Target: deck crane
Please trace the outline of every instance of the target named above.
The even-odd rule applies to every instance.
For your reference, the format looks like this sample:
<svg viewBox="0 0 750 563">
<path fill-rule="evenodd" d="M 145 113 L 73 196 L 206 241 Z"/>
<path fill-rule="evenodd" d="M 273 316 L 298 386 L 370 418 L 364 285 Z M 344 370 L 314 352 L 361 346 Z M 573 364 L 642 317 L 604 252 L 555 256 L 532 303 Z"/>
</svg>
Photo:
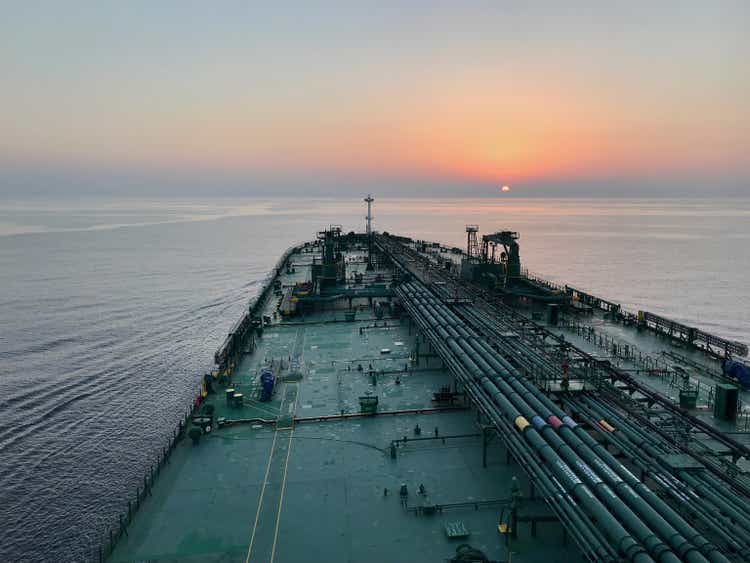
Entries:
<svg viewBox="0 0 750 563">
<path fill-rule="evenodd" d="M 517 242 L 519 236 L 518 232 L 510 231 L 502 231 L 482 236 L 482 261 L 486 263 L 503 263 L 505 272 L 505 285 L 510 279 L 521 277 L 521 271 L 519 246 Z M 502 246 L 503 250 L 498 257 L 497 252 L 497 246 Z"/>
</svg>

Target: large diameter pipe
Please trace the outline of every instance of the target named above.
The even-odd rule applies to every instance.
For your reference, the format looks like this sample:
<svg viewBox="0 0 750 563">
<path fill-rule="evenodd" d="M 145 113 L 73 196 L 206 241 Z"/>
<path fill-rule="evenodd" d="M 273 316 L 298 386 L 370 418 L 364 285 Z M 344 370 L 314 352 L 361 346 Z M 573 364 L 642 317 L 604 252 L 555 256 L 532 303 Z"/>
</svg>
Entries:
<svg viewBox="0 0 750 563">
<path fill-rule="evenodd" d="M 728 524 L 734 528 L 734 533 L 743 539 L 746 544 L 750 544 L 750 534 L 743 524 L 746 516 L 729 503 L 721 496 L 695 479 L 688 471 L 678 471 L 679 478 L 685 483 L 716 507 L 715 511 L 719 511 L 725 515 L 731 520 Z M 652 446 L 645 437 L 641 435 L 640 430 L 629 426 L 614 413 L 599 403 L 595 405 L 592 404 L 588 406 L 602 418 L 606 417 L 615 422 L 615 426 L 611 434 L 616 437 L 619 432 L 622 437 L 636 449 L 641 449 L 657 460 L 661 453 Z M 742 552 L 746 557 L 750 557 L 750 552 L 746 549 Z"/>
<path fill-rule="evenodd" d="M 744 522 L 747 516 L 729 503 L 721 496 L 717 494 L 711 489 L 697 479 L 687 471 L 678 471 L 680 478 L 715 504 L 728 516 L 738 523 Z M 622 419 L 602 405 L 597 405 L 597 412 L 604 417 L 608 417 L 617 422 L 617 425 L 614 431 L 622 431 L 628 439 L 632 440 L 635 445 L 642 448 L 654 457 L 658 457 L 659 453 L 651 446 L 643 436 L 640 436 L 639 431 L 623 423 Z"/>
<path fill-rule="evenodd" d="M 580 506 L 557 480 L 550 473 L 549 477 L 544 467 L 534 458 L 529 456 L 524 450 L 530 446 L 523 446 L 524 440 L 520 438 L 521 451 L 513 450 L 518 462 L 524 467 L 525 471 L 536 478 L 540 490 L 546 498 L 553 502 L 562 521 L 567 522 L 567 527 L 571 533 L 579 537 L 579 545 L 585 550 L 591 553 L 594 561 L 612 561 L 614 554 L 611 547 L 605 546 L 597 536 L 600 532 L 584 519 L 584 514 Z M 515 443 L 513 424 L 504 420 L 500 414 L 496 412 L 483 394 L 471 392 L 474 383 L 468 382 L 467 387 L 472 398 L 501 432 L 504 439 L 509 446 Z M 454 360 L 448 359 L 447 364 L 453 364 Z M 456 371 L 460 371 L 461 367 L 456 367 Z"/>
<path fill-rule="evenodd" d="M 636 547 L 630 545 L 624 541 L 620 541 L 617 546 L 620 551 L 625 551 L 630 554 L 631 560 L 646 561 L 651 561 L 650 557 L 644 553 L 642 547 L 640 550 Z M 570 495 L 570 492 L 566 490 L 558 480 L 556 481 L 558 485 L 565 495 Z M 582 527 L 586 536 L 591 536 L 591 531 L 587 529 L 590 525 Z M 449 335 L 438 325 L 442 333 L 440 337 L 444 338 Z M 485 399 L 479 394 L 476 398 L 480 403 L 484 403 Z M 534 470 L 534 464 L 530 464 L 527 470 Z M 590 502 L 580 504 L 585 504 L 590 511 L 591 509 Z M 493 392 L 496 391 L 489 387 L 489 391 Z M 582 494 L 581 491 L 577 491 L 577 495 Z M 498 416 L 500 414 L 496 412 L 494 416 Z M 556 465 L 553 469 L 560 469 Z M 572 507 L 568 507 L 568 510 L 572 510 Z M 571 473 L 569 468 L 567 474 Z M 553 475 L 557 472 L 553 470 Z M 601 554 L 601 549 L 597 551 Z M 469 383 L 470 388 L 473 384 Z M 456 374 L 460 374 L 459 370 Z M 496 405 L 493 409 L 497 409 Z M 512 429 L 512 422 L 511 427 Z"/>
<path fill-rule="evenodd" d="M 737 510 L 733 507 L 728 507 L 724 506 L 725 511 L 729 513 L 735 512 Z M 694 485 L 699 486 L 703 484 L 701 483 L 697 482 L 699 483 L 694 483 Z M 586 436 L 592 440 L 594 440 L 588 434 L 587 432 L 586 435 Z M 720 500 L 724 501 L 725 504 L 726 502 L 726 498 L 721 498 Z M 596 444 L 601 447 L 597 442 Z M 719 494 L 719 496 L 724 496 L 720 494 Z M 583 431 L 583 429 L 579 429 L 582 431 Z M 595 439 L 594 442 L 596 442 Z M 625 479 L 624 476 L 623 479 Z M 637 482 L 640 483 L 640 481 Z M 602 457 L 604 457 L 603 455 Z M 630 484 L 629 482 L 628 484 Z M 703 492 L 702 490 L 701 492 Z M 707 494 L 706 496 L 708 496 Z M 645 488 L 645 485 L 644 486 Z M 649 490 L 650 492 L 650 489 Z M 734 514 L 733 515 L 734 517 Z"/>
<path fill-rule="evenodd" d="M 543 394 L 529 383 L 504 369 L 500 362 L 496 362 L 491 349 L 483 341 L 471 340 L 470 343 L 479 354 L 486 354 L 486 358 L 498 371 L 508 377 L 508 382 L 559 434 L 585 461 L 596 468 L 598 473 L 610 486 L 614 487 L 629 506 L 644 518 L 647 523 L 658 532 L 680 556 L 683 560 L 693 563 L 704 563 L 706 558 L 715 563 L 728 563 L 728 559 L 710 542 L 691 526 L 618 461 L 600 444 L 556 406 Z"/>
<path fill-rule="evenodd" d="M 553 461 L 552 470 L 558 480 L 568 485 L 568 492 L 572 492 L 574 497 L 591 512 L 595 514 L 598 520 L 609 524 L 606 529 L 610 536 L 617 540 L 618 549 L 634 561 L 652 561 L 645 551 L 634 539 L 630 538 L 625 530 L 611 516 L 602 506 L 597 510 L 597 501 L 592 495 L 579 480 L 570 482 L 571 476 L 575 479 L 575 474 L 558 459 Z M 485 390 L 505 412 L 505 416 L 512 421 L 518 420 L 520 416 L 518 412 L 497 390 L 486 377 L 480 378 L 482 386 Z M 477 369 L 453 339 L 448 339 L 447 344 L 457 356 L 461 359 L 462 363 L 475 373 Z M 437 324 L 441 332 L 443 337 L 449 336 L 444 329 Z M 419 313 L 424 314 L 424 309 L 420 308 Z M 545 457 L 549 459 L 551 454 L 547 453 Z M 530 442 L 534 442 L 532 434 Z M 535 446 L 540 446 L 538 441 Z M 427 322 L 434 322 L 434 319 Z M 553 451 L 552 456 L 556 457 Z"/>
<path fill-rule="evenodd" d="M 568 462 L 583 469 L 584 476 L 588 476 L 589 483 L 600 489 L 600 494 L 605 494 L 604 498 L 608 500 L 611 508 L 618 509 L 625 515 L 630 527 L 635 530 L 642 541 L 649 546 L 650 551 L 665 561 L 677 560 L 676 556 L 670 552 L 658 539 L 633 513 L 622 506 L 620 500 L 601 480 L 592 482 L 593 473 L 590 467 L 585 466 L 572 449 L 554 433 L 550 434 L 551 427 L 544 422 L 540 427 L 547 440 L 556 446 L 556 451 L 564 456 Z M 453 318 L 448 321 L 431 305 L 420 299 L 422 307 L 430 323 L 434 326 L 436 321 L 443 321 L 450 325 L 457 324 L 457 318 Z M 515 400 L 526 406 L 526 413 L 538 426 L 538 421 L 542 422 L 520 398 Z M 512 405 L 505 401 L 504 410 L 514 418 L 518 417 L 518 411 L 514 409 Z M 692 559 L 688 558 L 689 561 L 706 561 L 699 553 L 695 552 L 696 557 Z M 450 343 L 455 352 L 461 357 L 460 346 L 455 345 L 455 341 Z M 687 542 L 683 538 L 677 537 L 673 538 L 681 547 Z M 470 336 L 459 324 L 456 328 L 464 336 Z M 507 393 L 510 389 L 506 387 L 505 392 L 513 398 L 517 393 Z M 484 385 L 487 390 L 493 392 L 485 380 Z M 529 394 L 527 390 L 518 389 L 523 393 Z M 445 331 L 441 330 L 441 336 L 445 338 Z M 484 365 L 485 371 L 489 372 L 488 365 Z M 621 484 L 629 488 L 627 484 L 619 480 Z M 593 456 L 591 460 L 602 461 Z M 441 311 L 446 308 L 440 307 Z M 678 536 L 675 531 L 674 535 Z"/>
<path fill-rule="evenodd" d="M 548 447 L 552 448 L 569 467 L 573 468 L 591 490 L 595 491 L 596 495 L 601 501 L 649 551 L 657 561 L 663 562 L 678 563 L 680 559 L 661 539 L 659 535 L 653 531 L 619 498 L 605 481 L 567 444 L 557 435 L 552 427 L 541 419 L 533 410 L 506 382 L 499 378 L 492 378 L 502 394 L 504 400 L 510 403 L 515 410 L 514 415 L 519 411 L 532 422 L 532 426 Z M 484 360 L 481 353 L 472 359 L 485 374 L 493 372 L 490 367 Z M 473 350 L 463 338 L 456 346 L 461 347 L 464 353 Z M 705 563 L 705 559 L 701 557 L 699 563 Z"/>
<path fill-rule="evenodd" d="M 493 409 L 482 394 L 476 391 L 474 382 L 464 380 L 467 391 L 475 402 L 497 427 L 503 429 L 502 436 L 522 464 L 526 471 L 535 477 L 540 489 L 556 508 L 561 519 L 567 523 L 571 533 L 577 537 L 582 548 L 593 555 L 595 560 L 611 560 L 613 553 L 597 537 L 598 531 L 583 520 L 581 508 L 553 477 L 549 477 L 539 464 L 525 452 L 522 438 L 514 438 L 512 423 L 505 422 Z M 436 331 L 440 336 L 440 340 L 436 340 L 434 344 L 446 363 L 452 367 L 461 380 L 461 369 L 456 363 L 455 356 L 444 348 L 449 337 L 446 331 L 440 325 L 427 324 L 424 317 L 414 309 L 410 301 L 406 300 L 403 305 L 429 337 Z M 513 445 L 518 439 L 518 445 Z M 403 293 L 399 289 L 396 293 Z"/>
<path fill-rule="evenodd" d="M 612 456 L 582 428 L 576 425 L 542 393 L 523 378 L 519 378 L 514 367 L 482 341 L 470 338 L 468 341 L 480 355 L 491 361 L 495 369 L 506 377 L 517 392 L 539 412 L 560 434 L 563 439 L 588 463 L 598 468 L 597 472 L 612 486 L 620 490 L 621 495 L 651 526 L 660 531 L 662 535 L 684 560 L 697 563 L 707 560 L 696 549 L 708 556 L 709 560 L 715 563 L 728 563 L 727 559 L 714 544 L 708 541 Z M 454 324 L 459 320 L 447 307 L 442 307 L 450 313 L 443 316 L 444 321 Z M 456 328 L 462 336 L 470 336 L 467 330 L 457 324 Z M 438 318 L 433 309 L 433 317 Z"/>
<path fill-rule="evenodd" d="M 588 455 L 579 457 L 574 450 L 555 433 L 551 426 L 544 422 L 530 407 L 524 400 L 536 402 L 531 405 L 538 409 L 546 410 L 533 395 L 532 391 L 519 384 L 515 385 L 515 391 L 511 390 L 504 381 L 499 381 L 501 388 L 511 401 L 521 408 L 532 421 L 543 436 L 568 463 L 574 467 L 578 467 L 588 485 L 599 491 L 599 495 L 610 508 L 623 515 L 628 526 L 656 557 L 664 561 L 679 560 L 638 517 L 634 512 L 628 509 L 609 487 L 613 486 L 618 489 L 632 508 L 640 513 L 645 513 L 647 522 L 657 527 L 661 533 L 684 559 L 692 563 L 705 563 L 706 559 L 683 537 L 662 518 L 621 479 L 615 474 L 590 449 L 583 453 Z M 463 327 L 455 316 L 445 314 L 446 307 L 438 305 L 439 311 L 430 304 L 423 302 L 423 306 L 433 318 L 451 325 L 460 335 L 468 337 L 470 333 Z M 483 358 L 493 360 L 494 351 L 484 350 L 475 339 L 461 340 L 461 346 L 466 352 L 476 351 L 480 358 L 473 358 L 487 374 L 492 371 L 489 365 L 484 362 Z M 508 380 L 514 380 L 509 371 L 495 362 L 498 369 Z M 592 471 L 591 466 L 582 462 L 581 457 L 588 463 L 597 467 L 598 471 Z M 573 435 L 568 437 L 578 441 L 574 445 L 585 446 Z M 600 479 L 597 474 L 604 474 L 605 480 Z"/>
<path fill-rule="evenodd" d="M 585 509 L 589 516 L 601 524 L 605 532 L 615 543 L 619 551 L 631 561 L 637 562 L 654 561 L 643 546 L 621 525 L 616 517 L 608 511 L 602 503 L 563 460 L 508 400 L 481 371 L 454 340 L 450 340 L 448 344 L 464 365 L 482 385 L 495 402 L 504 412 L 505 417 L 513 421 L 516 426 L 536 451 L 548 464 L 557 478 L 565 488 Z M 678 563 L 679 559 L 675 555 L 674 560 L 668 557 L 660 560 Z"/>
<path fill-rule="evenodd" d="M 741 544 L 742 534 L 738 535 L 735 526 L 731 523 L 716 517 L 717 509 L 711 505 L 708 501 L 687 487 L 659 464 L 655 464 L 648 459 L 643 451 L 624 439 L 623 433 L 618 431 L 609 434 L 608 440 L 629 456 L 639 468 L 649 472 L 651 478 L 667 491 L 679 504 L 690 505 L 690 511 L 695 513 L 733 552 L 742 554 L 745 559 L 750 559 L 750 549 L 747 543 Z M 586 406 L 575 402 L 575 408 L 582 413 L 590 412 Z M 592 424 L 601 419 L 600 415 L 592 414 Z M 713 560 L 710 553 L 708 559 Z M 726 558 L 719 552 L 722 558 Z"/>
</svg>

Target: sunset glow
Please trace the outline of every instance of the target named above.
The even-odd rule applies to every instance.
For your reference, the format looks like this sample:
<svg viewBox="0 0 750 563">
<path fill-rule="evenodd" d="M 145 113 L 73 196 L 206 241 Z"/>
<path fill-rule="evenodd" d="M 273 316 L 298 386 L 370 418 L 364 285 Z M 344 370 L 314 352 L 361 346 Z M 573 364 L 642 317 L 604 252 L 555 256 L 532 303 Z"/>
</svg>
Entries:
<svg viewBox="0 0 750 563">
<path fill-rule="evenodd" d="M 143 2 L 112 21 L 97 3 L 90 4 L 85 19 L 58 26 L 64 6 L 51 5 L 40 15 L 19 6 L 0 26 L 7 45 L 0 54 L 4 77 L 3 105 L 0 109 L 0 163 L 17 174 L 2 179 L 6 185 L 28 184 L 38 169 L 60 170 L 75 177 L 106 170 L 133 175 L 230 175 L 242 184 L 351 184 L 352 178 L 388 178 L 389 184 L 409 186 L 454 185 L 460 190 L 494 186 L 498 176 L 527 190 L 585 181 L 594 183 L 660 181 L 680 186 L 695 180 L 737 184 L 750 178 L 745 149 L 750 141 L 750 114 L 745 108 L 747 39 L 731 9 L 698 4 L 677 13 L 648 4 L 648 16 L 638 10 L 595 6 L 586 18 L 573 17 L 557 4 L 517 12 L 503 7 L 420 9 L 379 4 L 367 10 L 344 4 L 307 6 L 297 15 L 266 7 L 258 13 L 238 8 L 217 14 L 210 6 L 198 4 L 179 12 Z M 605 32 L 614 17 L 621 33 Z"/>
</svg>

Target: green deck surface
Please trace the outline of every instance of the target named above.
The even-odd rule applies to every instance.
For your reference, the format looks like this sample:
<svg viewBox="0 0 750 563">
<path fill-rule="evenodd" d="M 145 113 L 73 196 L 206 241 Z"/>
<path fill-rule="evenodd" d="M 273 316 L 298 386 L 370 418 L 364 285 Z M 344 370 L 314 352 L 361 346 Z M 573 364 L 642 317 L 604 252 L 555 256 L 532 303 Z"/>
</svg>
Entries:
<svg viewBox="0 0 750 563">
<path fill-rule="evenodd" d="M 707 356 L 704 352 L 685 346 L 676 347 L 674 341 L 662 335 L 657 335 L 651 331 L 640 331 L 605 318 L 598 310 L 593 318 L 583 320 L 583 324 L 593 326 L 599 331 L 603 331 L 623 344 L 627 344 L 653 357 L 659 357 L 667 364 L 680 366 L 680 362 L 662 356 L 662 351 L 675 351 L 699 364 L 709 367 L 715 372 L 721 372 L 720 362 Z M 695 409 L 690 409 L 691 413 L 711 425 L 724 432 L 735 433 L 734 438 L 743 443 L 750 445 L 750 434 L 736 434 L 740 432 L 748 432 L 750 428 L 750 392 L 740 389 L 739 394 L 742 407 L 736 421 L 724 421 L 714 417 L 712 407 L 707 401 L 707 390 L 712 390 L 721 382 L 701 374 L 692 368 L 686 367 L 692 385 L 700 382 L 701 389 Z M 669 380 L 664 380 L 649 374 L 640 366 L 633 362 L 614 357 L 580 335 L 558 327 L 555 332 L 563 336 L 573 344 L 599 358 L 608 359 L 621 368 L 630 371 L 634 377 L 675 402 L 679 402 L 679 388 L 669 384 Z M 740 462 L 746 470 L 750 470 L 750 463 Z"/>
<path fill-rule="evenodd" d="M 709 394 L 720 382 L 678 361 L 666 357 L 661 353 L 667 351 L 676 352 L 694 362 L 704 366 L 715 372 L 721 373 L 720 362 L 701 351 L 685 345 L 676 344 L 673 340 L 663 335 L 658 335 L 651 331 L 640 331 L 631 326 L 627 326 L 607 318 L 601 311 L 595 311 L 593 316 L 580 318 L 581 325 L 594 327 L 597 332 L 606 334 L 623 345 L 627 345 L 654 358 L 660 358 L 662 365 L 683 366 L 690 377 L 691 385 L 699 384 L 700 388 L 696 408 L 690 409 L 691 414 L 714 428 L 730 434 L 735 441 L 750 447 L 750 391 L 739 390 L 741 408 L 736 421 L 726 421 L 714 417 L 712 405 L 708 403 Z M 608 360 L 621 369 L 626 370 L 642 383 L 678 404 L 679 400 L 679 388 L 668 378 L 661 378 L 651 373 L 641 365 L 633 361 L 613 356 L 612 353 L 597 346 L 596 342 L 587 340 L 585 336 L 559 326 L 553 327 L 543 322 L 549 328 L 576 346 L 598 358 Z M 689 446 L 692 450 L 705 454 L 728 457 L 728 449 L 722 444 L 699 433 L 693 433 Z M 750 461 L 743 458 L 736 461 L 736 467 L 745 475 L 750 474 Z"/>
<path fill-rule="evenodd" d="M 481 437 L 448 438 L 452 435 L 477 434 L 476 413 L 470 410 L 391 416 L 375 416 L 289 424 L 289 417 L 305 418 L 359 412 L 359 396 L 378 395 L 380 411 L 433 408 L 432 394 L 453 380 L 436 359 L 421 358 L 418 366 L 409 359 L 417 347 L 405 319 L 359 332 L 359 328 L 373 325 L 372 310 L 364 308 L 355 322 L 318 322 L 344 319 L 344 309 L 306 316 L 288 324 L 276 324 L 266 330 L 253 354 L 244 356 L 233 377 L 232 386 L 245 395 L 245 407 L 228 407 L 222 386 L 209 399 L 216 407 L 216 416 L 229 419 L 286 417 L 280 424 L 243 423 L 216 429 L 194 446 L 187 438 L 180 443 L 109 560 L 117 562 L 153 561 L 358 562 L 431 562 L 447 560 L 463 542 L 483 550 L 492 559 L 506 561 L 511 550 L 513 561 L 576 561 L 581 559 L 571 541 L 564 545 L 562 527 L 554 522 L 537 524 L 537 537 L 531 537 L 530 523 L 519 524 L 519 537 L 508 547 L 498 528 L 501 508 L 461 508 L 422 516 L 406 509 L 398 491 L 403 482 L 409 490 L 406 506 L 508 498 L 512 476 L 517 476 L 525 493 L 529 491 L 522 468 L 505 462 L 505 450 L 496 439 L 488 449 L 488 467 L 483 469 Z M 256 400 L 258 369 L 273 360 L 283 376 L 292 360 L 297 360 L 303 377 L 299 382 L 280 382 L 270 403 Z M 446 440 L 411 441 L 399 447 L 396 460 L 388 454 L 391 440 L 412 436 L 418 423 L 424 437 L 433 436 L 435 427 Z M 446 534 L 446 524 L 460 521 L 470 535 L 452 540 Z M 375 383 L 367 373 L 370 363 L 378 373 Z M 421 483 L 427 495 L 416 494 Z"/>
</svg>

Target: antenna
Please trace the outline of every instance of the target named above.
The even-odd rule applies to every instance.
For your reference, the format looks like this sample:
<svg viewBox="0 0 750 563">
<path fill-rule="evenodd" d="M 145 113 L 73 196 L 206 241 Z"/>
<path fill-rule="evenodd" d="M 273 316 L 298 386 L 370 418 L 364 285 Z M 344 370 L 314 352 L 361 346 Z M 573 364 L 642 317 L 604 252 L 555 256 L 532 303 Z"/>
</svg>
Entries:
<svg viewBox="0 0 750 563">
<path fill-rule="evenodd" d="M 366 228 L 366 233 L 369 237 L 372 233 L 372 219 L 373 219 L 371 211 L 372 202 L 374 202 L 374 198 L 369 193 L 364 200 L 367 204 L 367 212 L 366 221 L 367 219 Z"/>
<path fill-rule="evenodd" d="M 364 200 L 367 204 L 366 229 L 368 248 L 367 266 L 366 271 L 373 271 L 372 254 L 372 245 L 373 241 L 372 224 L 372 204 L 374 199 L 369 193 Z"/>
</svg>

